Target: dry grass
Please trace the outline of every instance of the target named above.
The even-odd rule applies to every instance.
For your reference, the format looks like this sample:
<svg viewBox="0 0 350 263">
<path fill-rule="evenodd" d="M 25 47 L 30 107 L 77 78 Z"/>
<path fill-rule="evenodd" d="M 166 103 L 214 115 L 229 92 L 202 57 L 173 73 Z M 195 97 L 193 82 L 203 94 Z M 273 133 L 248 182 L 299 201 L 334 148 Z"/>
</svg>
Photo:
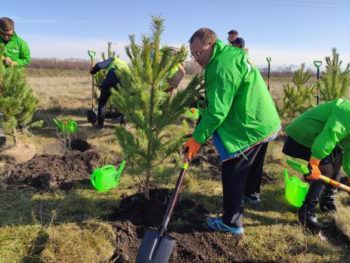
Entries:
<svg viewBox="0 0 350 263">
<path fill-rule="evenodd" d="M 27 190 L 5 190 L 0 188 L 0 262 L 107 262 L 115 249 L 114 245 L 115 237 L 111 226 L 102 219 L 118 205 L 120 197 L 123 193 L 129 194 L 137 191 L 131 176 L 124 174 L 118 188 L 106 193 L 97 193 L 90 189 L 81 189 L 67 192 L 57 191 L 49 193 L 40 193 Z M 274 142 L 269 146 L 265 169 L 267 173 L 277 179 L 274 183 L 265 185 L 262 190 L 262 204 L 258 207 L 247 206 L 245 216 L 246 236 L 239 245 L 253 262 L 349 262 L 348 248 L 343 241 L 333 242 L 322 241 L 319 237 L 304 233 L 297 222 L 296 210 L 288 205 L 284 199 L 282 174 L 285 158 L 281 153 L 282 142 Z M 35 92 L 39 96 L 42 110 L 40 116 L 46 118 L 48 124 L 43 130 L 32 130 L 32 134 L 23 134 L 19 136 L 20 140 L 34 144 L 39 154 L 54 148 L 57 143 L 53 126 L 50 120 L 56 116 L 78 120 L 81 129 L 80 133 L 91 143 L 98 146 L 106 163 L 120 152 L 111 122 L 109 128 L 102 131 L 96 131 L 86 123 L 85 114 L 81 109 L 89 107 L 90 99 L 90 75 L 66 76 L 39 76 L 35 74 L 29 77 L 29 81 Z M 192 166 L 186 179 L 182 195 L 193 199 L 212 211 L 221 211 L 221 181 L 197 169 Z M 349 227 L 348 196 L 343 194 L 339 200 L 340 207 L 336 217 L 336 223 L 345 234 L 349 235 Z M 278 97 L 285 79 L 272 79 L 271 90 L 274 97 Z M 163 187 L 173 187 L 174 179 L 163 183 Z M 322 218 L 331 218 L 331 215 L 322 214 Z M 217 262 L 228 262 L 223 257 Z"/>
<path fill-rule="evenodd" d="M 350 242 L 350 209 L 349 211 L 350 199 L 349 194 L 344 193 L 340 193 L 338 196 L 337 202 L 337 213 L 334 214 L 335 224 L 336 222 L 337 228 L 346 236 L 343 238 L 347 238 Z"/>
</svg>

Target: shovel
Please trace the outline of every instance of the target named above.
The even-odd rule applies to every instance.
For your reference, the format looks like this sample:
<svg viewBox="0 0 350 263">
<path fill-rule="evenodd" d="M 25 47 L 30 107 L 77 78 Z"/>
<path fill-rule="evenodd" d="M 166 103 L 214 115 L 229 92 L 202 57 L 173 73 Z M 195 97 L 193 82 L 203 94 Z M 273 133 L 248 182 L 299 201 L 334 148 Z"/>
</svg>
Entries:
<svg viewBox="0 0 350 263">
<path fill-rule="evenodd" d="M 94 78 L 92 75 L 91 97 L 91 109 L 87 111 L 87 119 L 89 123 L 94 124 L 96 123 L 97 119 L 97 115 L 95 111 L 94 98 L 94 90 L 95 92 L 94 85 Z M 90 58 L 90 65 L 92 69 L 94 62 L 94 58 L 96 54 L 96 52 L 91 50 L 88 50 L 88 54 Z"/>
<path fill-rule="evenodd" d="M 183 167 L 178 178 L 175 189 L 172 195 L 161 225 L 159 231 L 152 231 L 150 230 L 146 232 L 139 248 L 136 260 L 136 263 L 165 263 L 169 261 L 175 242 L 174 238 L 166 234 L 168 224 L 178 198 L 179 193 L 184 177 L 186 171 L 189 165 L 187 157 L 183 162 Z"/>
<path fill-rule="evenodd" d="M 320 77 L 320 66 L 322 65 L 322 61 L 318 60 L 316 60 L 315 59 L 314 64 L 317 70 L 317 81 L 319 81 Z M 316 98 L 317 106 L 320 102 L 320 90 L 319 83 L 317 83 Z"/>
<path fill-rule="evenodd" d="M 266 57 L 266 60 L 268 64 L 267 80 L 267 85 L 269 91 L 270 89 L 270 69 L 271 59 L 270 57 Z"/>
<path fill-rule="evenodd" d="M 332 179 L 323 175 L 320 175 L 320 180 L 321 180 L 326 183 L 332 185 L 332 186 L 343 190 L 349 193 L 350 193 L 350 187 L 346 185 Z M 288 165 L 295 170 L 304 174 L 305 174 L 309 173 L 309 169 L 307 166 L 307 165 L 301 163 L 294 160 L 289 160 L 291 159 L 287 160 Z"/>
</svg>

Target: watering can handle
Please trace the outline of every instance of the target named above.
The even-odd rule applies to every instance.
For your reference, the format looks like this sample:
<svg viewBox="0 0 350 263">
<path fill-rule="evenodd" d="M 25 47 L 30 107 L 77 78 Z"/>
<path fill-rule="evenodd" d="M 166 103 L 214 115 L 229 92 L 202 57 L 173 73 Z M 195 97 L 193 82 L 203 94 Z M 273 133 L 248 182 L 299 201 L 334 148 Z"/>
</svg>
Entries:
<svg viewBox="0 0 350 263">
<path fill-rule="evenodd" d="M 116 167 L 113 165 L 105 165 L 104 167 L 103 165 L 103 170 L 112 170 Z"/>
<path fill-rule="evenodd" d="M 350 187 L 332 179 L 323 175 L 321 175 L 320 178 L 320 180 L 337 188 L 339 188 L 350 193 Z M 309 171 L 308 167 L 306 165 L 293 160 L 288 159 L 287 162 L 292 168 L 296 170 L 305 174 L 306 171 Z"/>
<path fill-rule="evenodd" d="M 315 60 L 314 63 L 315 67 L 318 68 L 322 65 L 322 61 L 318 60 Z"/>
</svg>

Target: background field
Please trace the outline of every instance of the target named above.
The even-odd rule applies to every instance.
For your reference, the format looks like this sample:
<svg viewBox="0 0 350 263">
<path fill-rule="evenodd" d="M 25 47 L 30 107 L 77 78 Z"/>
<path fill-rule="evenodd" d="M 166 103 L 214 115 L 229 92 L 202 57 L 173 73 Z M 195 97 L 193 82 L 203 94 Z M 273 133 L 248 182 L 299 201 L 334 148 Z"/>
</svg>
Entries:
<svg viewBox="0 0 350 263">
<path fill-rule="evenodd" d="M 89 187 L 67 191 L 40 192 L 29 188 L 9 188 L 4 185 L 0 188 L 0 262 L 124 262 L 117 259 L 111 260 L 115 247 L 116 235 L 111 223 L 103 219 L 117 207 L 122 195 L 135 193 L 137 190 L 130 175 L 124 173 L 121 184 L 118 188 L 103 194 L 97 193 Z M 247 206 L 245 220 L 246 236 L 240 243 L 233 246 L 232 250 L 241 251 L 243 261 L 251 262 L 350 262 L 349 245 L 350 225 L 349 195 L 340 192 L 337 201 L 340 211 L 336 214 L 319 213 L 321 220 L 334 221 L 336 226 L 321 236 L 304 233 L 297 220 L 296 210 L 285 202 L 283 194 L 283 179 L 282 174 L 285 158 L 281 153 L 282 140 L 270 144 L 266 160 L 265 171 L 273 180 L 262 188 L 262 204 L 258 207 Z M 80 136 L 99 149 L 106 163 L 121 153 L 113 129 L 115 123 L 111 121 L 107 123 L 107 128 L 102 131 L 96 130 L 86 123 L 85 112 L 90 106 L 91 77 L 84 70 L 44 69 L 36 68 L 28 70 L 28 80 L 35 93 L 40 99 L 40 109 L 36 117 L 45 120 L 46 126 L 42 129 L 34 129 L 19 135 L 20 145 L 32 145 L 28 154 L 22 150 L 24 160 L 34 154 L 61 154 L 51 118 L 55 117 L 74 118 L 81 126 Z M 221 209 L 221 181 L 201 172 L 205 167 L 200 166 L 190 169 L 181 195 L 192 199 L 213 211 Z M 271 94 L 278 103 L 282 95 L 282 85 L 290 80 L 291 74 L 286 72 L 282 74 L 273 74 L 271 82 Z M 9 163 L 6 159 L 1 158 L 1 174 L 5 176 Z M 168 182 L 162 183 L 162 187 L 172 188 L 176 177 L 175 173 Z M 187 76 L 181 85 L 186 85 L 191 76 Z M 216 262 L 229 262 L 224 258 L 218 258 Z M 222 240 L 229 239 L 228 235 L 222 234 Z"/>
</svg>

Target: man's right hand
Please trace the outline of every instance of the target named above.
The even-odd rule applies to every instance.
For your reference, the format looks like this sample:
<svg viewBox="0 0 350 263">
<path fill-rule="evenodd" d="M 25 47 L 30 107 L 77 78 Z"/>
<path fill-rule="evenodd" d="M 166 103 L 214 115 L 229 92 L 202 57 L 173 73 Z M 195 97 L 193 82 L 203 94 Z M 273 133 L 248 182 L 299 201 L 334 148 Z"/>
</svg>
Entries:
<svg viewBox="0 0 350 263">
<path fill-rule="evenodd" d="M 321 175 L 321 172 L 319 168 L 320 160 L 315 158 L 311 157 L 309 161 L 309 163 L 311 170 L 310 175 L 306 176 L 305 178 L 308 180 L 319 180 Z"/>
</svg>

